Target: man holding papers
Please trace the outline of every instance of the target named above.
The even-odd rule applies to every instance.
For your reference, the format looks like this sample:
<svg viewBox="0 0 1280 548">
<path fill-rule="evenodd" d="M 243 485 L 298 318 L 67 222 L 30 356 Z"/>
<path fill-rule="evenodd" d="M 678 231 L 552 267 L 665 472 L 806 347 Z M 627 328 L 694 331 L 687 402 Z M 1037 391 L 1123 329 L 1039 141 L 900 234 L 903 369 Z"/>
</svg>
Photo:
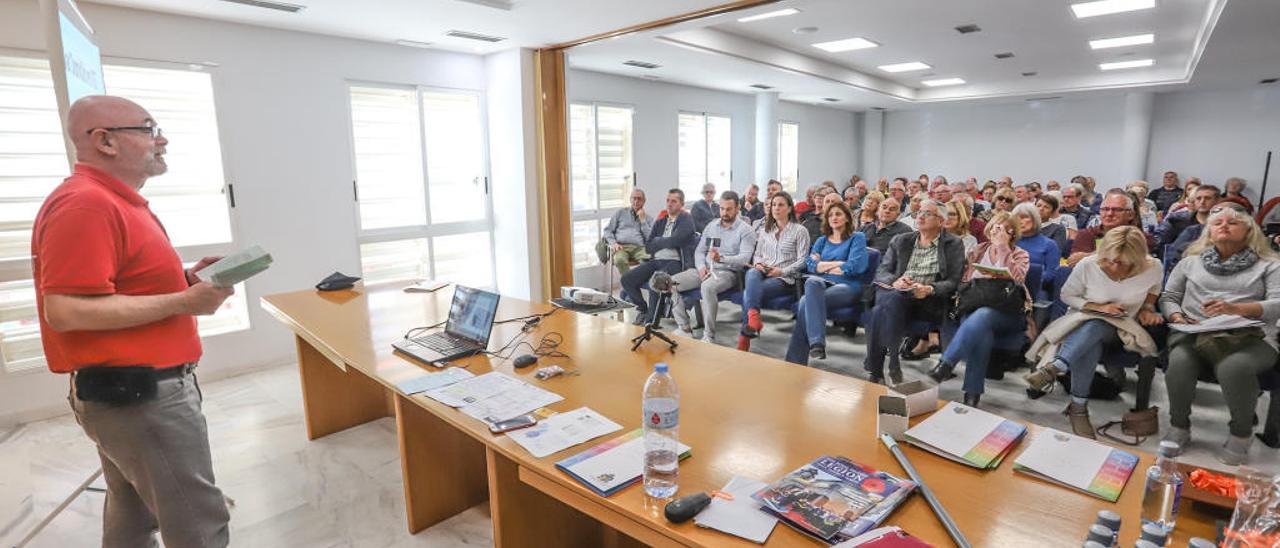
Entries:
<svg viewBox="0 0 1280 548">
<path fill-rule="evenodd" d="M 90 96 L 80 99 L 68 110 L 67 129 L 79 160 L 72 175 L 50 194 L 33 222 L 32 265 L 42 340 L 50 371 L 72 374 L 70 403 L 79 424 L 97 446 L 107 487 L 104 515 L 103 547 L 154 546 L 157 527 L 166 546 L 227 546 L 229 514 L 221 491 L 215 486 L 206 426 L 194 372 L 202 351 L 195 316 L 213 314 L 234 291 L 199 280 L 193 273 L 218 260 L 208 257 L 186 272 L 164 229 L 139 192 L 148 179 L 166 172 L 164 156 L 168 142 L 150 114 L 136 103 L 116 97 Z"/>
<path fill-rule="evenodd" d="M 1259 392 L 1258 375 L 1276 364 L 1275 325 L 1280 318 L 1280 264 L 1261 230 L 1247 214 L 1227 208 L 1215 208 L 1200 239 L 1190 246 L 1171 274 L 1159 301 L 1160 307 L 1174 330 L 1169 339 L 1169 362 L 1166 378 L 1170 407 L 1170 429 L 1165 439 L 1173 441 L 1182 449 L 1190 441 L 1191 409 L 1201 371 L 1209 368 L 1219 382 L 1230 413 L 1230 437 L 1219 454 L 1220 460 L 1229 465 L 1245 464 L 1252 439 L 1252 422 Z M 1182 324 L 1197 324 L 1224 316 L 1234 316 L 1263 321 L 1262 325 L 1226 323 L 1223 330 L 1197 333 L 1177 333 Z"/>
</svg>

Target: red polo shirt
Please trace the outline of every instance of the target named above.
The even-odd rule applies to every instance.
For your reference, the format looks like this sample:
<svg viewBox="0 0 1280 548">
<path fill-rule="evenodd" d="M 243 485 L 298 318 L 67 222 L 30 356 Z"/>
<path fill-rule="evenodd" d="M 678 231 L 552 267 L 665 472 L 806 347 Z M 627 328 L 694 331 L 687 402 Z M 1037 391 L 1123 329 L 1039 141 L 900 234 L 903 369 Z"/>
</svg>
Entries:
<svg viewBox="0 0 1280 548">
<path fill-rule="evenodd" d="M 32 263 L 43 346 L 50 371 L 63 374 L 91 365 L 123 366 L 138 365 L 165 367 L 196 361 L 202 355 L 195 316 L 180 315 L 132 328 L 114 330 L 56 332 L 48 326 L 44 312 L 44 295 L 155 295 L 181 292 L 188 287 L 182 264 L 161 223 L 149 209 L 147 200 L 132 188 L 99 169 L 78 163 L 73 173 L 47 197 L 35 220 L 32 239 Z"/>
</svg>

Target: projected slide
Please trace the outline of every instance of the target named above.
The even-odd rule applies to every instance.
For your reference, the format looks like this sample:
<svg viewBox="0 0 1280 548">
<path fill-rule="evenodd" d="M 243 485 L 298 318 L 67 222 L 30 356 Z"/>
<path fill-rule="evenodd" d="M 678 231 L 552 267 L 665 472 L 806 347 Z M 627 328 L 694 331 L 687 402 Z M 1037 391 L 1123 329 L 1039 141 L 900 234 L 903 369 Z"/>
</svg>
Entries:
<svg viewBox="0 0 1280 548">
<path fill-rule="evenodd" d="M 105 90 L 99 48 L 60 10 L 58 15 L 66 77 L 68 103 L 73 103 L 83 96 L 104 94 Z"/>
</svg>

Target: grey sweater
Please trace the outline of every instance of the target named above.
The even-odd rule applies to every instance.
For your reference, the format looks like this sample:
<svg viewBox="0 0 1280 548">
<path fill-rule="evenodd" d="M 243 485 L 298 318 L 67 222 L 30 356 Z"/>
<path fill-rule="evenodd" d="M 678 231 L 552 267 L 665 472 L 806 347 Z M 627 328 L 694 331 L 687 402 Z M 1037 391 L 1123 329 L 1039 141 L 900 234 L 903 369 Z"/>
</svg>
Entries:
<svg viewBox="0 0 1280 548">
<path fill-rule="evenodd" d="M 651 231 L 654 224 L 654 219 L 652 215 L 646 215 L 643 221 L 638 220 L 630 208 L 626 207 L 616 211 L 603 231 L 603 237 L 610 244 L 618 243 L 643 246 L 651 235 Z"/>
<path fill-rule="evenodd" d="M 1205 270 L 1201 257 L 1197 255 L 1183 258 L 1173 270 L 1158 301 L 1162 312 L 1167 317 L 1179 311 L 1187 317 L 1199 321 L 1207 319 L 1202 309 L 1202 302 L 1218 299 L 1230 302 L 1261 302 L 1263 315 L 1259 319 L 1266 324 L 1267 342 L 1275 346 L 1276 323 L 1280 318 L 1280 261 L 1261 258 L 1250 268 L 1229 276 L 1216 276 Z"/>
</svg>

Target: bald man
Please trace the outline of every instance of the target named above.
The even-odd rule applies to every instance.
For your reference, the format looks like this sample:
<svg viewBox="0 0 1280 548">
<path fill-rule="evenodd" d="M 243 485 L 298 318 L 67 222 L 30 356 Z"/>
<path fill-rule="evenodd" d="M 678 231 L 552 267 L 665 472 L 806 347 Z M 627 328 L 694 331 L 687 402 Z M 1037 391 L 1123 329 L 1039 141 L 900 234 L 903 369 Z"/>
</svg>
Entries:
<svg viewBox="0 0 1280 548">
<path fill-rule="evenodd" d="M 32 264 L 43 347 L 51 372 L 71 374 L 70 403 L 79 424 L 97 446 L 107 487 L 104 514 L 103 547 L 155 547 L 157 528 L 167 548 L 227 546 L 229 513 L 220 490 L 215 486 L 206 426 L 194 370 L 202 353 L 195 316 L 213 314 L 233 292 L 201 281 L 193 274 L 219 258 L 206 257 L 190 270 L 185 270 L 162 225 L 139 192 L 149 178 L 167 171 L 164 155 L 168 143 L 150 113 L 130 100 L 106 96 L 88 96 L 75 102 L 68 113 L 67 128 L 78 158 L 72 174 L 48 196 L 35 219 L 32 238 Z"/>
</svg>

